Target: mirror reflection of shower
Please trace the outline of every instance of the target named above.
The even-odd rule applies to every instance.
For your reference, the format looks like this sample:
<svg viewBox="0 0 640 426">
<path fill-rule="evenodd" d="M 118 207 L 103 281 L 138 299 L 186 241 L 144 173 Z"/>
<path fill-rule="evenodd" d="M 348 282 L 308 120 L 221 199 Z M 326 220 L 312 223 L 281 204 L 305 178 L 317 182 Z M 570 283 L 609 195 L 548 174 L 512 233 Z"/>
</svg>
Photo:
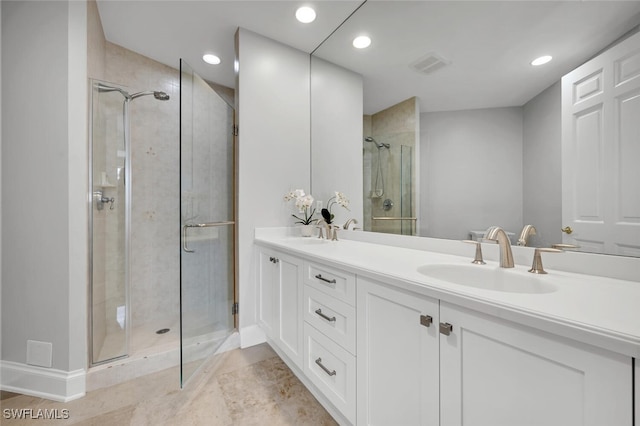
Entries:
<svg viewBox="0 0 640 426">
<path fill-rule="evenodd" d="M 377 162 L 376 173 L 373 181 L 373 185 L 370 196 L 372 198 L 381 198 L 384 194 L 385 189 L 384 186 L 384 177 L 382 168 L 382 164 L 381 151 L 384 149 L 390 150 L 390 144 L 377 142 L 374 138 L 369 136 L 365 138 L 365 142 L 372 143 L 377 147 Z"/>
<path fill-rule="evenodd" d="M 417 228 L 417 212 L 416 208 L 419 204 L 417 197 L 415 184 L 418 173 L 415 162 L 419 155 L 420 130 L 419 125 L 419 103 L 417 97 L 412 97 L 373 113 L 363 115 L 362 141 L 363 155 L 363 230 L 368 231 L 410 235 L 415 235 Z"/>
</svg>

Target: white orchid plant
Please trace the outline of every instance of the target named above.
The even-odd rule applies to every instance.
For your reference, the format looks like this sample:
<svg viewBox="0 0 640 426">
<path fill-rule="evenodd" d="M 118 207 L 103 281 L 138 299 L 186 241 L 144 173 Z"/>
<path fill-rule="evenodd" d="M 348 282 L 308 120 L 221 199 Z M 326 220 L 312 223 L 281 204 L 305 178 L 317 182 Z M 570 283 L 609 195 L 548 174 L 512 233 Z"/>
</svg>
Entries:
<svg viewBox="0 0 640 426">
<path fill-rule="evenodd" d="M 305 194 L 304 190 L 300 189 L 296 189 L 288 192 L 284 197 L 284 201 L 288 202 L 295 199 L 295 207 L 299 210 L 299 215 L 291 214 L 298 221 L 294 222 L 303 225 L 309 225 L 314 221 L 313 217 L 315 213 L 315 208 L 313 208 L 313 204 L 314 200 L 313 196 L 309 194 Z"/>
<path fill-rule="evenodd" d="M 327 203 L 327 207 L 322 209 L 321 212 L 323 218 L 327 224 L 331 224 L 335 216 L 332 212 L 333 206 L 337 204 L 349 211 L 348 205 L 349 207 L 349 201 L 343 192 L 335 191 L 335 195 L 329 199 Z"/>
</svg>

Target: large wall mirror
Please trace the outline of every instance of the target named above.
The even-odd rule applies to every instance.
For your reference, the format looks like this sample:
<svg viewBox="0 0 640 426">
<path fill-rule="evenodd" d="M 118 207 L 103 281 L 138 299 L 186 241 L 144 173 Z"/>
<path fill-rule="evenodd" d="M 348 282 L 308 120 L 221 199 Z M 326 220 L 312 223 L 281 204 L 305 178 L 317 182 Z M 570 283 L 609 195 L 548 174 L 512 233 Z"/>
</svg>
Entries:
<svg viewBox="0 0 640 426">
<path fill-rule="evenodd" d="M 355 114 L 359 131 L 339 140 L 345 147 L 334 155 L 352 155 L 351 162 L 359 171 L 351 176 L 359 193 L 349 195 L 362 201 L 363 230 L 452 239 L 480 238 L 489 225 L 499 225 L 511 233 L 515 244 L 524 226 L 531 223 L 536 229 L 526 245 L 547 247 L 563 241 L 561 126 L 561 77 L 637 30 L 640 23 L 640 1 L 379 1 L 367 0 L 312 54 L 312 100 L 314 79 L 324 63 L 333 63 L 362 77 L 363 103 Z M 346 114 L 337 113 L 346 107 L 338 94 L 333 94 L 334 109 L 312 105 L 312 186 L 314 193 L 326 183 L 318 169 L 326 168 L 327 159 L 315 158 L 321 142 L 315 136 L 320 130 L 344 124 Z M 364 35 L 371 39 L 370 47 L 357 50 L 352 43 L 356 37 Z M 546 54 L 553 57 L 546 65 L 532 66 L 531 61 Z M 335 179 L 335 173 L 326 173 L 327 179 Z"/>
</svg>

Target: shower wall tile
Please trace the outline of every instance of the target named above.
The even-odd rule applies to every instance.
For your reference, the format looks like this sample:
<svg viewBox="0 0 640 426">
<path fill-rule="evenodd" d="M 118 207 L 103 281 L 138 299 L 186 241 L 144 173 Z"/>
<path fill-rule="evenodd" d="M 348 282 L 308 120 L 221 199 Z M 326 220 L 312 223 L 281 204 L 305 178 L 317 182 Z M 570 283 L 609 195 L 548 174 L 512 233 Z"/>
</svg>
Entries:
<svg viewBox="0 0 640 426">
<path fill-rule="evenodd" d="M 401 209 L 401 184 L 400 180 L 401 162 L 401 146 L 411 147 L 414 152 L 413 167 L 415 171 L 415 161 L 416 135 L 417 129 L 416 98 L 412 97 L 377 113 L 371 116 L 371 131 L 367 135 L 372 135 L 379 143 L 390 143 L 390 149 L 381 151 L 382 171 L 384 178 L 385 193 L 382 197 L 374 198 L 369 198 L 371 208 L 371 216 L 391 216 L 398 217 L 402 216 Z M 371 221 L 371 231 L 401 234 L 402 221 Z M 365 147 L 365 159 L 369 153 L 370 162 L 370 181 L 364 185 L 372 188 L 375 177 L 378 159 L 377 149 L 372 143 Z M 386 212 L 383 208 L 383 203 L 387 198 L 393 201 L 393 207 Z M 415 204 L 411 216 L 415 216 Z M 415 182 L 415 172 L 412 180 Z M 406 212 L 403 216 L 409 216 Z M 366 196 L 370 192 L 365 192 Z"/>
<path fill-rule="evenodd" d="M 89 78 L 104 80 L 105 72 L 106 42 L 102 25 L 98 11 L 96 0 L 89 0 L 87 3 L 87 50 L 88 55 L 87 68 L 87 73 Z"/>
</svg>

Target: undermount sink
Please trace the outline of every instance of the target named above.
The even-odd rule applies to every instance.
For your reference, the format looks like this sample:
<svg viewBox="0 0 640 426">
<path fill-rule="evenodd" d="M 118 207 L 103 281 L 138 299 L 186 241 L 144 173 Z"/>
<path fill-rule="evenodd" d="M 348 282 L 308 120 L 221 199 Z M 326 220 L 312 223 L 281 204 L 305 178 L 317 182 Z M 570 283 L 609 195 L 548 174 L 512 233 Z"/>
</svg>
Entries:
<svg viewBox="0 0 640 426">
<path fill-rule="evenodd" d="M 532 275 L 525 272 L 507 268 L 492 267 L 487 265 L 466 265 L 439 264 L 435 265 L 425 265 L 418 268 L 418 272 L 428 277 L 456 284 L 482 289 L 501 292 L 537 294 L 550 293 L 557 290 L 556 286 L 546 282 L 538 276 Z"/>
</svg>

